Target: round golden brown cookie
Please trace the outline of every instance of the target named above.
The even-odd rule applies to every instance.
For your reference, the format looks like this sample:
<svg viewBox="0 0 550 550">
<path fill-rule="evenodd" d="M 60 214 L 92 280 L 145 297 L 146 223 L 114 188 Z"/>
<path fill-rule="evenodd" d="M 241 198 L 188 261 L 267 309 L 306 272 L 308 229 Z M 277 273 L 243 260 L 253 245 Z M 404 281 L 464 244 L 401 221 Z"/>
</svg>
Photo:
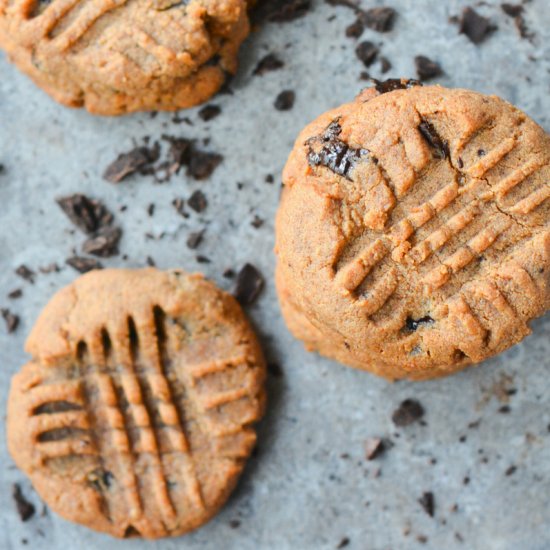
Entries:
<svg viewBox="0 0 550 550">
<path fill-rule="evenodd" d="M 84 106 L 92 113 L 110 115 L 142 110 L 173 110 L 190 107 L 205 101 L 218 91 L 224 82 L 227 74 L 235 72 L 238 48 L 249 32 L 246 0 L 3 0 L 0 4 L 0 45 L 16 65 L 59 102 L 74 107 Z"/>
<path fill-rule="evenodd" d="M 235 485 L 256 440 L 253 424 L 262 416 L 265 398 L 264 388 L 265 364 L 255 336 L 236 300 L 199 276 L 176 270 L 162 272 L 154 269 L 95 271 L 83 276 L 56 294 L 42 312 L 25 346 L 33 359 L 13 378 L 8 407 L 7 438 L 11 455 L 49 506 L 63 517 L 118 537 L 142 536 L 152 538 L 182 534 L 205 523 L 223 505 Z"/>
<path fill-rule="evenodd" d="M 415 81 L 391 80 L 366 90 L 350 103 L 326 113 L 307 126 L 297 140 L 283 173 L 284 189 L 276 223 L 277 285 L 283 313 L 291 331 L 311 348 L 347 364 L 390 378 L 427 378 L 447 374 L 501 352 L 531 333 L 527 323 L 550 308 L 550 139 L 544 130 L 513 106 L 498 98 L 466 90 L 419 86 Z"/>
</svg>

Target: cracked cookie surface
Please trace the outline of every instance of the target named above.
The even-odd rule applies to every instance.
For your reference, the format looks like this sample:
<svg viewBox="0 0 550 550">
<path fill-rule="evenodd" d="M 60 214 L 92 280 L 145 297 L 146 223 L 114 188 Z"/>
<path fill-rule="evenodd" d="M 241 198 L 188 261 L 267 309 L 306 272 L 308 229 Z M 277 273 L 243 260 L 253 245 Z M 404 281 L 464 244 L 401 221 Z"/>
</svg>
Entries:
<svg viewBox="0 0 550 550">
<path fill-rule="evenodd" d="M 137 270 L 110 270 L 90 272 L 56 294 L 44 309 L 25 345 L 32 358 L 13 379 L 8 403 L 7 436 L 9 450 L 17 465 L 28 475 L 38 493 L 51 508 L 65 518 L 118 537 L 142 536 L 148 538 L 179 535 L 203 524 L 215 514 L 228 498 L 257 439 L 253 425 L 263 413 L 265 365 L 257 340 L 236 301 L 199 275 L 190 275 L 178 270 L 163 272 L 153 269 Z"/>
<path fill-rule="evenodd" d="M 87 0 L 0 0 L 0 45 L 16 65 L 59 102 L 72 107 L 84 107 L 96 114 L 113 115 L 142 110 L 175 110 L 203 103 L 220 89 L 227 75 L 235 72 L 238 48 L 250 30 L 245 0 Z"/>
<path fill-rule="evenodd" d="M 425 87 L 409 81 L 390 81 L 365 90 L 352 102 L 322 115 L 300 133 L 283 173 L 284 188 L 276 223 L 277 283 L 281 308 L 291 331 L 309 347 L 342 362 L 390 378 L 427 378 L 447 374 L 495 355 L 523 339 L 530 331 L 528 322 L 550 308 L 550 137 L 522 112 L 501 99 L 466 90 Z"/>
</svg>

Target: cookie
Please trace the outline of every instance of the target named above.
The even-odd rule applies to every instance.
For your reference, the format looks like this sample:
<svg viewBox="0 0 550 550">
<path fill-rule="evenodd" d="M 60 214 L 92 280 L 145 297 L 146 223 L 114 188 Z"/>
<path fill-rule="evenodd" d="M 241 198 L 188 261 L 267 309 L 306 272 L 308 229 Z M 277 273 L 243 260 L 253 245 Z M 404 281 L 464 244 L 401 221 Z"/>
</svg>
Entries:
<svg viewBox="0 0 550 550">
<path fill-rule="evenodd" d="M 199 276 L 176 270 L 166 272 L 148 269 L 93 271 L 55 294 L 40 316 L 27 341 L 26 348 L 33 358 L 13 377 L 8 406 L 7 437 L 9 450 L 16 463 L 29 477 L 43 501 L 64 518 L 119 537 L 140 536 L 150 538 L 179 535 L 202 525 L 220 509 L 233 489 L 256 440 L 253 424 L 260 419 L 264 406 L 265 364 L 256 338 L 236 300 Z"/>
<path fill-rule="evenodd" d="M 84 107 L 94 114 L 111 115 L 144 110 L 175 110 L 190 107 L 204 102 L 219 90 L 228 75 L 236 71 L 238 48 L 249 32 L 249 24 L 245 0 L 98 0 L 20 0 L 0 3 L 0 45 L 16 65 L 56 100 L 71 107 Z"/>
<path fill-rule="evenodd" d="M 277 287 L 283 314 L 292 332 L 314 350 L 349 365 L 392 379 L 404 378 L 421 379 L 448 374 L 501 352 L 530 334 L 529 321 L 550 308 L 550 138 L 535 122 L 504 100 L 466 90 L 420 85 L 416 81 L 390 80 L 363 91 L 354 101 L 324 114 L 302 130 L 283 172 L 284 188 L 276 221 Z"/>
</svg>

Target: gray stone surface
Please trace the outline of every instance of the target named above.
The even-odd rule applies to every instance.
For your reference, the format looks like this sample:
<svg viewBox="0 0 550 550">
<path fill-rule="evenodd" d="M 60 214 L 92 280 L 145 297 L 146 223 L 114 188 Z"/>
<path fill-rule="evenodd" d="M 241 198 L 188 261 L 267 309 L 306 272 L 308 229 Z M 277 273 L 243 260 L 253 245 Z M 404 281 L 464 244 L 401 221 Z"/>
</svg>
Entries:
<svg viewBox="0 0 550 550">
<path fill-rule="evenodd" d="M 290 24 L 267 24 L 252 35 L 243 48 L 240 73 L 233 86 L 235 93 L 212 99 L 224 112 L 207 124 L 199 120 L 196 109 L 186 112 L 194 125 L 172 123 L 172 114 L 138 115 L 111 120 L 57 106 L 1 57 L 0 62 L 0 161 L 7 167 L 0 179 L 0 307 L 8 307 L 22 318 L 17 332 L 9 336 L 0 323 L 0 403 L 3 410 L 11 376 L 25 360 L 23 339 L 50 295 L 78 275 L 63 262 L 83 240 L 55 204 L 54 198 L 80 191 L 105 201 L 123 227 L 122 255 L 103 262 L 109 266 L 141 267 L 150 255 L 161 268 L 175 266 L 202 271 L 226 289 L 231 283 L 222 277 L 223 269 L 254 262 L 266 276 L 268 286 L 258 302 L 248 311 L 260 334 L 270 361 L 280 363 L 285 375 L 269 379 L 270 407 L 260 429 L 258 457 L 252 459 L 235 493 L 220 515 L 204 528 L 184 538 L 154 542 L 117 542 L 66 522 L 46 511 L 22 474 L 16 470 L 6 450 L 4 424 L 0 423 L 0 549 L 144 549 L 332 549 L 349 542 L 347 548 L 374 550 L 412 548 L 447 549 L 544 550 L 550 547 L 550 414 L 549 409 L 550 317 L 533 322 L 534 334 L 502 356 L 453 377 L 432 382 L 391 384 L 305 352 L 286 330 L 278 311 L 273 282 L 273 218 L 278 203 L 280 173 L 297 132 L 316 115 L 353 97 L 363 84 L 357 79 L 363 67 L 354 55 L 355 42 L 343 34 L 354 18 L 351 10 L 315 0 L 311 14 Z M 512 20 L 502 12 L 498 1 L 485 2 L 479 9 L 500 27 L 482 46 L 475 47 L 447 21 L 467 3 L 454 0 L 391 0 L 400 13 L 394 31 L 384 36 L 367 30 L 361 38 L 383 43 L 382 51 L 393 63 L 392 76 L 414 75 L 413 56 L 424 53 L 440 62 L 446 73 L 438 82 L 498 94 L 516 104 L 550 130 L 550 8 L 547 0 L 526 1 L 526 20 L 537 37 L 531 42 L 519 39 Z M 108 163 L 143 137 L 159 138 L 162 134 L 211 139 L 208 148 L 224 154 L 225 160 L 209 181 L 194 182 L 181 175 L 162 185 L 140 176 L 115 187 L 100 178 Z M 396 429 L 391 420 L 391 412 L 407 397 L 419 399 L 426 409 L 425 424 Z M 208 196 L 208 210 L 185 220 L 176 214 L 170 202 L 176 197 L 186 198 L 197 188 Z M 20 522 L 11 497 L 12 483 L 21 482 L 25 494 L 37 505 L 38 514 L 27 523 Z M 285 61 L 285 69 L 262 76 L 251 76 L 258 59 L 273 50 Z M 387 438 L 393 443 L 384 455 L 369 463 L 364 458 L 364 440 L 372 435 Z M 34 285 L 20 279 L 13 272 L 22 263 L 36 270 L 55 261 L 61 268 L 60 273 L 38 274 Z M 293 110 L 281 114 L 272 107 L 275 96 L 286 87 L 297 91 Z M 188 232 L 206 226 L 205 241 L 196 252 L 184 245 Z M 435 518 L 428 517 L 417 501 L 425 490 L 435 493 Z M 256 213 L 267 221 L 258 230 L 249 225 Z M 8 301 L 6 293 L 22 287 L 23 298 Z M 196 253 L 210 257 L 210 264 L 197 264 Z M 151 218 L 145 210 L 151 202 L 157 206 Z M 275 184 L 265 183 L 266 174 L 275 174 Z M 517 468 L 511 476 L 504 474 L 511 465 Z M 146 232 L 162 238 L 148 241 Z M 498 412 L 506 404 L 511 412 Z M 379 77 L 377 64 L 371 74 Z"/>
</svg>

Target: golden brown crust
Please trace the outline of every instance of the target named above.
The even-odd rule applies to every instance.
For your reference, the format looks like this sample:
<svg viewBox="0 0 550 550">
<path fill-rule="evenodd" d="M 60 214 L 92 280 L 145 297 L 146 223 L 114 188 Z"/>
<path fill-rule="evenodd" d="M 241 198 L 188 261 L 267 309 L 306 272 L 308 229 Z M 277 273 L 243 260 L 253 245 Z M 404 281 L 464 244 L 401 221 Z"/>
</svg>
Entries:
<svg viewBox="0 0 550 550">
<path fill-rule="evenodd" d="M 550 308 L 550 137 L 527 116 L 503 100 L 464 90 L 450 90 L 435 86 L 410 88 L 380 95 L 370 88 L 353 101 L 321 116 L 300 134 L 283 173 L 285 187 L 277 217 L 277 283 L 285 317 L 295 335 L 307 341 L 309 346 L 343 362 L 391 378 L 426 378 L 446 374 L 505 350 L 529 333 L 528 321 Z M 317 331 L 303 330 L 305 320 Z"/>
<path fill-rule="evenodd" d="M 110 270 L 91 272 L 56 294 L 41 314 L 26 344 L 33 358 L 13 379 L 8 406 L 7 428 L 9 449 L 17 465 L 29 476 L 38 493 L 60 516 L 118 537 L 138 535 L 149 538 L 182 534 L 203 524 L 226 502 L 257 439 L 252 425 L 263 415 L 265 366 L 259 345 L 236 300 L 199 276 L 177 271 L 144 270 Z"/>
<path fill-rule="evenodd" d="M 173 0 L 54 0 L 48 4 L 36 0 L 0 0 L 0 45 L 18 67 L 58 101 L 72 107 L 86 107 L 91 113 L 111 115 L 143 110 L 173 110 L 190 107 L 203 102 L 216 93 L 225 80 L 226 73 L 235 73 L 238 48 L 249 32 L 246 1 L 242 0 L 191 0 L 187 3 Z"/>
</svg>

